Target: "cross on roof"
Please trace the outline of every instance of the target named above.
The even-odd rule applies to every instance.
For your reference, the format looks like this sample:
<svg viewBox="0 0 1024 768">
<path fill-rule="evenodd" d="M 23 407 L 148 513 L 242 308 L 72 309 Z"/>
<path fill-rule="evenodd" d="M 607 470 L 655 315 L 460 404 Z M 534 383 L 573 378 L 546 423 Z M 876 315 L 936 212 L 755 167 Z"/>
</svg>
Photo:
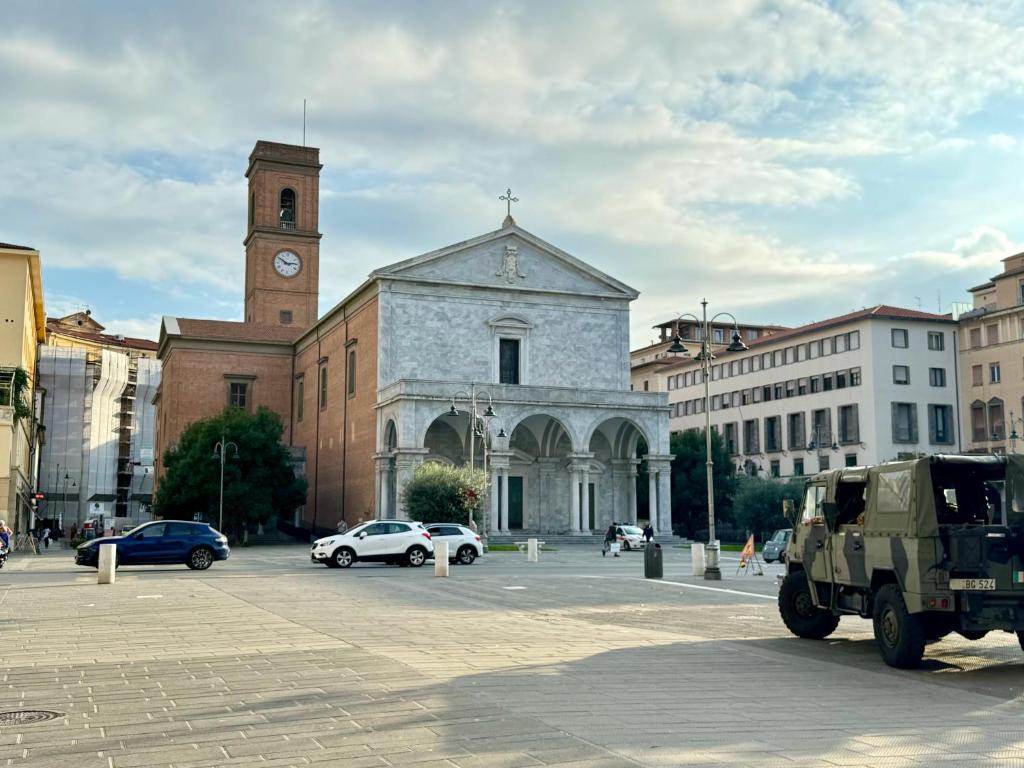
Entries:
<svg viewBox="0 0 1024 768">
<path fill-rule="evenodd" d="M 507 215 L 511 218 L 511 205 L 513 202 L 517 202 L 520 200 L 518 198 L 513 196 L 510 188 L 509 187 L 504 195 L 499 196 L 499 200 L 506 201 L 507 205 Z"/>
</svg>

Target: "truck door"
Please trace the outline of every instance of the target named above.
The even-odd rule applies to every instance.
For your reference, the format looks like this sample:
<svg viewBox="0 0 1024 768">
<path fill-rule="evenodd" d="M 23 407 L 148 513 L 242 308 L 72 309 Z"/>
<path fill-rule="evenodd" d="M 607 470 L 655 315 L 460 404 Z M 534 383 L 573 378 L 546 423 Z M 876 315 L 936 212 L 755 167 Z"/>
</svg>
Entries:
<svg viewBox="0 0 1024 768">
<path fill-rule="evenodd" d="M 826 490 L 824 482 L 807 485 L 800 518 L 793 532 L 795 546 L 800 555 L 805 571 L 809 573 L 812 581 L 825 582 L 831 581 L 831 567 L 826 551 L 828 532 L 823 511 Z"/>
</svg>

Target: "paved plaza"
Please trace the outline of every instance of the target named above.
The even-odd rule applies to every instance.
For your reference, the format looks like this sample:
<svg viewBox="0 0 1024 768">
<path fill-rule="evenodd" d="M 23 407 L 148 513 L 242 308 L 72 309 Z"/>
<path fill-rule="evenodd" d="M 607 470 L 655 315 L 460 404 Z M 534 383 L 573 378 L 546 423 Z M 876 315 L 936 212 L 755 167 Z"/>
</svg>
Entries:
<svg viewBox="0 0 1024 768">
<path fill-rule="evenodd" d="M 492 553 L 471 567 L 452 567 L 450 579 L 434 579 L 432 571 L 362 564 L 344 572 L 312 565 L 303 546 L 236 549 L 231 559 L 199 574 L 180 567 L 123 568 L 112 586 L 96 586 L 94 571 L 74 568 L 69 551 L 14 557 L 0 574 L 0 710 L 55 710 L 63 715 L 48 722 L 0 727 L 0 765 L 126 768 L 130 766 L 309 765 L 459 768 L 686 766 L 1024 766 L 1024 657 L 1012 635 L 994 634 L 975 644 L 952 638 L 930 647 L 923 670 L 898 672 L 882 665 L 865 621 L 845 617 L 833 639 L 815 643 L 790 637 L 778 619 L 774 601 L 776 565 L 763 577 L 735 575 L 735 555 L 723 561 L 724 582 L 716 586 L 691 577 L 687 550 L 667 549 L 664 581 L 644 581 L 640 553 L 602 559 L 597 549 L 574 547 L 544 554 L 537 565 L 514 553 Z"/>
</svg>

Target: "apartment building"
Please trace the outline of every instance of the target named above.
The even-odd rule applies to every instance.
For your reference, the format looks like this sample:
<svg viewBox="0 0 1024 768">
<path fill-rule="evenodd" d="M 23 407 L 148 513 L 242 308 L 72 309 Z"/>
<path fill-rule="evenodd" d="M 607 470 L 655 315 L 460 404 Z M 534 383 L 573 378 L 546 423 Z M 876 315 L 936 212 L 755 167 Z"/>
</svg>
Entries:
<svg viewBox="0 0 1024 768">
<path fill-rule="evenodd" d="M 1002 453 L 1015 450 L 1016 439 L 1022 432 L 1024 409 L 1024 252 L 1003 259 L 1004 270 L 987 282 L 969 289 L 973 297 L 973 309 L 960 315 L 960 357 L 961 413 L 965 425 L 964 446 L 968 452 L 987 453 Z"/>
<path fill-rule="evenodd" d="M 960 434 L 957 415 L 957 323 L 949 317 L 884 305 L 880 305 L 789 330 L 779 331 L 747 343 L 750 350 L 737 353 L 717 352 L 711 371 L 711 424 L 724 438 L 739 471 L 773 477 L 802 476 L 832 467 L 862 465 L 921 454 L 958 451 Z M 661 371 L 669 391 L 671 431 L 699 429 L 705 426 L 704 385 L 700 364 L 687 357 Z"/>
<path fill-rule="evenodd" d="M 630 355 L 631 375 L 631 388 L 635 391 L 667 391 L 667 381 L 663 372 L 666 367 L 674 365 L 678 360 L 667 352 L 677 334 L 690 354 L 696 354 L 703 336 L 703 329 L 700 324 L 692 321 L 681 321 L 676 319 L 653 326 L 658 336 L 648 345 L 632 351 Z M 740 324 L 737 329 L 746 344 L 789 329 L 782 326 Z M 712 330 L 712 345 L 723 346 L 729 344 L 733 330 L 731 326 L 716 325 Z"/>
<path fill-rule="evenodd" d="M 104 327 L 87 311 L 46 320 L 46 343 L 39 347 L 38 381 L 41 395 L 38 401 L 38 418 L 46 426 L 46 440 L 41 450 L 38 486 L 46 498 L 39 502 L 38 517 L 63 528 L 80 527 L 85 520 L 100 517 L 121 527 L 149 520 L 153 492 L 156 410 L 152 401 L 160 381 L 160 362 L 156 358 L 157 343 L 149 340 L 104 333 Z"/>
</svg>

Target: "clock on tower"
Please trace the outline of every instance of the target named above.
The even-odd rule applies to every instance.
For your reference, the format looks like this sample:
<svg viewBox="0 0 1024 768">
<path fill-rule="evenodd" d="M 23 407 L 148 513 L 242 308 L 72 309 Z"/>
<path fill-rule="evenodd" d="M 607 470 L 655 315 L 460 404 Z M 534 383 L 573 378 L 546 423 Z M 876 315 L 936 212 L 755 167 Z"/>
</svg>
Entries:
<svg viewBox="0 0 1024 768">
<path fill-rule="evenodd" d="M 248 230 L 246 238 L 245 319 L 247 323 L 270 325 L 288 325 L 306 329 L 316 321 L 318 314 L 319 231 L 318 220 L 319 149 L 258 140 L 252 152 L 246 176 L 249 182 Z"/>
</svg>

